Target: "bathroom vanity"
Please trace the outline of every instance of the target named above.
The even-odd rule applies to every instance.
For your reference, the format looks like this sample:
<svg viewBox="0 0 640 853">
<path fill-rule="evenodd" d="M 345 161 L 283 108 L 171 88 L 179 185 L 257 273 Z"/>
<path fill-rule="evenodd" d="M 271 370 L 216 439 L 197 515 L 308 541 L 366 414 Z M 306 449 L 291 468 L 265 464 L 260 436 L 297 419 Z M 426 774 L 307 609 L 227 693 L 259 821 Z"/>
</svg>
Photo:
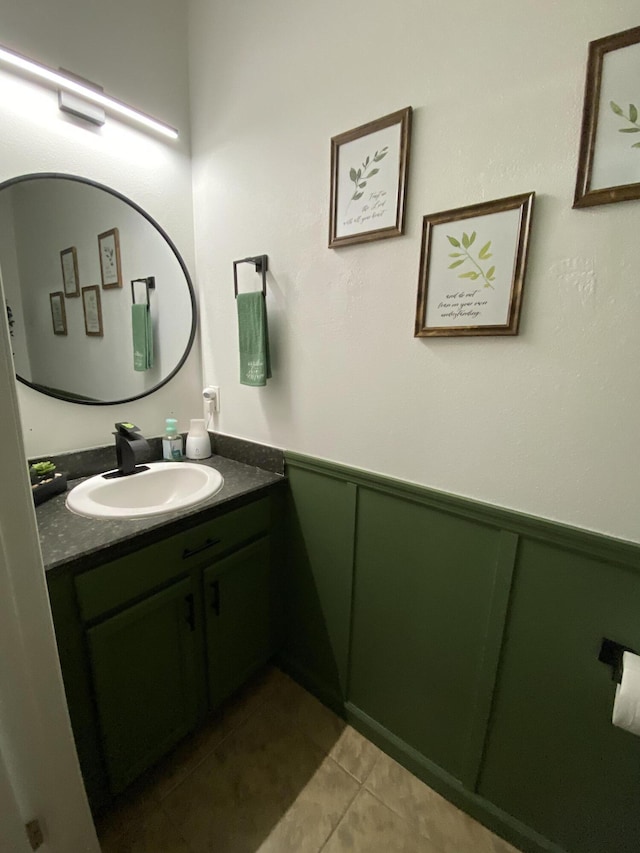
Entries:
<svg viewBox="0 0 640 853">
<path fill-rule="evenodd" d="M 279 578 L 282 505 L 284 494 L 282 453 L 254 443 L 213 435 L 215 456 L 198 464 L 216 468 L 225 480 L 221 490 L 188 507 L 148 517 L 90 518 L 67 510 L 64 493 L 37 507 L 38 529 L 68 706 L 86 788 L 94 811 L 103 806 L 196 726 L 279 648 L 281 631 Z M 78 404 L 104 405 L 140 399 L 162 387 L 182 368 L 193 345 L 197 323 L 195 292 L 186 266 L 171 238 L 146 211 L 114 189 L 74 175 L 43 173 L 18 176 L 0 184 L 4 207 L 12 212 L 11 226 L 16 242 L 3 247 L 2 265 L 22 272 L 12 278 L 8 299 L 22 307 L 16 315 L 16 336 L 25 346 L 16 350 L 16 379 L 43 394 Z M 50 318 L 38 310 L 50 287 L 40 265 L 60 256 L 59 238 L 48 210 L 65 211 L 65 232 L 74 235 L 74 247 L 62 253 L 83 266 L 83 280 L 101 280 L 101 268 L 94 243 L 105 221 L 113 225 L 112 239 L 125 241 L 131 250 L 118 260 L 118 281 L 102 304 L 103 330 L 100 366 L 94 370 L 92 339 L 76 336 L 72 358 L 66 357 L 50 332 Z M 66 454 L 54 461 L 73 489 L 78 480 L 116 468 L 113 446 Z M 157 352 L 163 355 L 143 371 L 134 370 L 133 343 L 121 330 L 131 327 L 131 305 L 145 300 Z M 123 500 L 132 499 L 127 487 L 154 497 L 164 510 L 157 485 L 143 489 L 135 474 L 108 482 L 125 486 Z M 161 459 L 160 440 L 152 438 L 149 459 L 120 454 L 117 467 L 125 473 L 136 463 Z M 75 268 L 59 298 L 79 296 L 78 272 Z M 137 440 L 117 423 L 117 439 Z M 117 500 L 109 508 L 134 508 Z M 170 485 L 167 490 L 174 503 L 178 490 Z M 68 300 L 69 324 L 76 305 Z M 95 516 L 87 510 L 86 501 L 75 510 Z M 155 290 L 155 275 L 162 278 L 162 287 Z M 188 480 L 200 479 L 201 469 Z"/>
<path fill-rule="evenodd" d="M 86 787 L 93 810 L 98 810 L 193 729 L 277 650 L 280 641 L 279 538 L 284 483 L 280 474 L 217 455 L 204 462 L 220 470 L 226 483 L 220 492 L 189 510 L 135 520 L 98 520 L 76 516 L 66 509 L 63 495 L 38 508 L 37 514 L 58 647 L 70 714 Z"/>
</svg>

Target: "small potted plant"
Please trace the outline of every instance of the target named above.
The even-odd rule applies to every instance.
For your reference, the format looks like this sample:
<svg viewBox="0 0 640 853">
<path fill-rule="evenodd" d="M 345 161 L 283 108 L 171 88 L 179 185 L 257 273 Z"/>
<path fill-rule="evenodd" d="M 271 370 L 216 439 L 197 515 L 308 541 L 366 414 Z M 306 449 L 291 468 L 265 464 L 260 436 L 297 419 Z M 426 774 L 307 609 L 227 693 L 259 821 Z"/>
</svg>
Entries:
<svg viewBox="0 0 640 853">
<path fill-rule="evenodd" d="M 29 469 L 33 498 L 36 506 L 51 497 L 65 491 L 67 487 L 67 478 L 65 473 L 56 473 L 56 465 L 49 460 L 33 463 Z"/>
</svg>

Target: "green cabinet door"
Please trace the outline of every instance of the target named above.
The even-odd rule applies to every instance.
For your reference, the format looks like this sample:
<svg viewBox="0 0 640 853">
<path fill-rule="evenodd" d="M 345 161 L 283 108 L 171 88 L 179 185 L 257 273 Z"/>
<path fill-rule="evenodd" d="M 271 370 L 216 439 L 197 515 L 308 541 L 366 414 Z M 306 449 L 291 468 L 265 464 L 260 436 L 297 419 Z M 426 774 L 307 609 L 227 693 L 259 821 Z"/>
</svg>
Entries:
<svg viewBox="0 0 640 853">
<path fill-rule="evenodd" d="M 111 799 L 101 755 L 100 734 L 95 713 L 95 706 L 91 685 L 90 670 L 86 647 L 84 630 L 79 618 L 72 574 L 68 571 L 55 575 L 51 573 L 46 577 L 47 582 L 59 656 L 70 718 L 85 787 L 92 810 L 98 811 Z"/>
<path fill-rule="evenodd" d="M 238 689 L 251 673 L 270 658 L 275 649 L 277 637 L 275 612 L 277 605 L 270 567 L 270 537 L 265 537 L 207 568 L 204 573 L 205 595 L 205 625 L 210 706 L 214 708 Z"/>
<path fill-rule="evenodd" d="M 183 580 L 89 629 L 87 634 L 90 659 L 106 766 L 112 793 L 118 793 L 196 725 L 198 711 L 197 668 L 197 650 L 195 626 L 195 604 L 190 580 Z"/>
</svg>

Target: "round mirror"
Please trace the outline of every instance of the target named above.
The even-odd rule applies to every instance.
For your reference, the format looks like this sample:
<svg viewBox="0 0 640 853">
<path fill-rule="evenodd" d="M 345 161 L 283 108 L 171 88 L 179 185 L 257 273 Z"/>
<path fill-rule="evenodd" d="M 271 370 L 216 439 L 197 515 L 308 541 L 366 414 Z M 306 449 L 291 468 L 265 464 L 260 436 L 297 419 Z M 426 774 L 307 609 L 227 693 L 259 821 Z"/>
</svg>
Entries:
<svg viewBox="0 0 640 853">
<path fill-rule="evenodd" d="M 145 396 L 166 383 L 182 366 L 193 344 L 196 325 L 195 293 L 185 265 L 171 239 L 145 211 L 113 189 L 79 177 L 57 174 L 23 175 L 0 184 L 0 273 L 3 282 L 17 379 L 40 392 L 71 402 L 98 405 L 126 402 Z"/>
</svg>

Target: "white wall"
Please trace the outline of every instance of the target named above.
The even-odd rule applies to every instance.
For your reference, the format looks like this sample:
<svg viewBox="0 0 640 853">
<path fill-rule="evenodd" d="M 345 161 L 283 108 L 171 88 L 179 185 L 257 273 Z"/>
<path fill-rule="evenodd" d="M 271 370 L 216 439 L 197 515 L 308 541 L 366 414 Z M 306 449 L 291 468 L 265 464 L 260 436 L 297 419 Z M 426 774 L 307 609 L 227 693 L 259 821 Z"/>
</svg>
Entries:
<svg viewBox="0 0 640 853">
<path fill-rule="evenodd" d="M 18 825 L 25 840 L 24 824 L 37 817 L 46 838 L 41 853 L 98 853 L 99 848 L 81 776 L 68 714 L 48 600 L 25 456 L 20 435 L 21 429 L 6 319 L 0 319 L 0 427 L 0 465 L 6 486 L 0 491 L 0 677 L 0 851 L 18 853 L 28 846 L 17 841 Z M 5 297 L 0 285 L 0 300 Z"/>
<path fill-rule="evenodd" d="M 59 112 L 56 93 L 0 68 L 0 102 L 2 106 L 2 134 L 0 140 L 0 181 L 24 173 L 51 171 L 87 176 L 121 192 L 147 210 L 171 236 L 193 274 L 193 218 L 189 148 L 189 111 L 185 5 L 175 0 L 114 0 L 108 3 L 61 0 L 45 3 L 40 0 L 22 0 L 0 4 L 0 30 L 2 43 L 54 67 L 62 66 L 103 86 L 106 91 L 176 126 L 181 133 L 179 142 L 167 142 L 112 119 L 100 130 L 92 130 Z M 147 435 L 159 434 L 168 415 L 178 416 L 180 427 L 187 429 L 189 418 L 200 413 L 201 370 L 197 342 L 191 356 L 176 378 L 152 396 L 124 406 L 90 407 L 56 401 L 20 385 L 19 397 L 28 456 L 109 443 L 114 421 L 133 420 Z"/>
<path fill-rule="evenodd" d="M 204 300 L 205 381 L 221 385 L 222 410 L 216 424 L 221 430 L 640 542 L 638 517 L 640 284 L 636 263 L 640 201 L 572 211 L 588 41 L 638 25 L 638 0 L 541 2 L 401 0 L 328 0 L 324 2 L 191 0 L 190 41 L 197 269 Z M 533 190 L 537 193 L 520 334 L 512 338 L 415 340 L 413 330 L 423 215 Z M 415 109 L 405 237 L 335 250 L 327 249 L 330 137 L 408 105 Z M 261 252 L 269 255 L 268 304 L 275 376 L 264 390 L 239 386 L 232 260 Z M 242 286 L 257 286 L 258 278 L 249 270 Z"/>
<path fill-rule="evenodd" d="M 0 193 L 0 274 L 5 294 L 5 301 L 12 311 L 12 317 L 14 324 L 11 330 L 11 346 L 13 358 L 16 364 L 20 366 L 20 373 L 22 377 L 30 381 L 31 377 L 31 372 L 24 317 L 24 308 L 20 286 L 12 201 L 10 194 L 6 193 Z"/>
</svg>

